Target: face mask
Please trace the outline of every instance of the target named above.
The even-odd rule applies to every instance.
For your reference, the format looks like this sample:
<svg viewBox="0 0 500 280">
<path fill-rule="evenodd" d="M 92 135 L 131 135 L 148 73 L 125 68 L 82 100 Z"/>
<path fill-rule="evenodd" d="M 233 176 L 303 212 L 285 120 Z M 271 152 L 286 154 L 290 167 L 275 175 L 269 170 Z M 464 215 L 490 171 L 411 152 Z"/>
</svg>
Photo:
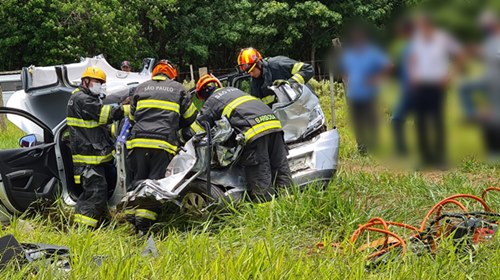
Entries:
<svg viewBox="0 0 500 280">
<path fill-rule="evenodd" d="M 89 90 L 92 94 L 97 95 L 101 94 L 103 88 L 101 83 L 93 82 L 92 85 L 89 86 Z"/>
</svg>

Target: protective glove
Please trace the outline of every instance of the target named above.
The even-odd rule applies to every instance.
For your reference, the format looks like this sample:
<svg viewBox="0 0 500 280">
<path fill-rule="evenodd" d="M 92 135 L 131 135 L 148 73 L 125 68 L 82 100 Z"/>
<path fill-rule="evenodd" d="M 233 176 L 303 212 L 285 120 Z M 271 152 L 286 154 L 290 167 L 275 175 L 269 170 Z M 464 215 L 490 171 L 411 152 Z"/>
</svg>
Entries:
<svg viewBox="0 0 500 280">
<path fill-rule="evenodd" d="M 272 85 L 276 87 L 278 87 L 286 84 L 290 85 L 289 81 L 280 79 L 279 80 L 275 80 Z"/>
</svg>

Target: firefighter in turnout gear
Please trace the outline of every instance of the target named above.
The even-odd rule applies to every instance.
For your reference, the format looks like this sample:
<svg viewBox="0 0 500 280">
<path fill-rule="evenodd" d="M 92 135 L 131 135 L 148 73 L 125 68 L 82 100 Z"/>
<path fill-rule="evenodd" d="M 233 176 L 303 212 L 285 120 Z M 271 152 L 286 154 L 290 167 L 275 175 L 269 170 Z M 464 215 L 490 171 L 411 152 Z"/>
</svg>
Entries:
<svg viewBox="0 0 500 280">
<path fill-rule="evenodd" d="M 132 178 L 129 190 L 134 188 L 144 179 L 160 179 L 165 177 L 166 168 L 173 157 L 177 153 L 179 144 L 178 131 L 182 128 L 190 126 L 197 116 L 197 110 L 190 97 L 183 85 L 175 81 L 177 74 L 175 67 L 166 60 L 162 60 L 153 68 L 152 79 L 139 85 L 136 90 L 131 101 L 130 118 L 134 123 L 126 146 L 130 151 L 127 162 Z M 146 232 L 152 224 L 156 221 L 158 213 L 158 205 L 152 202 L 142 202 L 136 205 L 136 209 L 130 210 L 126 213 L 129 221 L 134 223 L 138 231 Z"/>
<path fill-rule="evenodd" d="M 251 94 L 261 100 L 270 107 L 276 102 L 276 97 L 273 91 L 268 88 L 273 85 L 280 85 L 284 83 L 292 83 L 306 84 L 314 75 L 314 68 L 309 64 L 297 61 L 287 57 L 281 56 L 272 57 L 263 59 L 260 53 L 255 48 L 246 48 L 241 50 L 238 59 L 238 64 L 239 70 L 245 73 L 249 73 L 251 77 Z"/>
<path fill-rule="evenodd" d="M 83 190 L 76 203 L 74 221 L 94 228 L 107 219 L 109 215 L 107 207 L 108 189 L 108 184 L 105 176 L 114 172 L 114 166 L 112 165 L 114 144 L 108 125 L 114 121 L 123 118 L 123 108 L 118 105 L 103 105 L 103 99 L 102 84 L 106 83 L 106 74 L 100 69 L 96 67 L 87 67 L 81 78 L 81 86 L 74 91 L 68 102 L 67 111 L 67 122 L 70 134 L 70 145 L 74 167 L 75 183 L 81 183 Z"/>
<path fill-rule="evenodd" d="M 284 142 L 282 128 L 280 122 L 269 108 L 258 99 L 236 88 L 230 87 L 223 88 L 219 80 L 210 74 L 201 77 L 196 86 L 196 94 L 199 99 L 204 100 L 204 104 L 196 120 L 189 129 L 182 129 L 183 136 L 185 140 L 196 134 L 205 132 L 204 125 L 206 121 L 212 128 L 217 120 L 226 117 L 233 128 L 244 135 L 245 146 L 238 162 L 244 168 L 250 197 L 262 201 L 269 201 L 276 192 L 274 185 L 278 187 L 283 187 L 291 185 L 291 175 L 287 158 L 287 149 Z"/>
</svg>

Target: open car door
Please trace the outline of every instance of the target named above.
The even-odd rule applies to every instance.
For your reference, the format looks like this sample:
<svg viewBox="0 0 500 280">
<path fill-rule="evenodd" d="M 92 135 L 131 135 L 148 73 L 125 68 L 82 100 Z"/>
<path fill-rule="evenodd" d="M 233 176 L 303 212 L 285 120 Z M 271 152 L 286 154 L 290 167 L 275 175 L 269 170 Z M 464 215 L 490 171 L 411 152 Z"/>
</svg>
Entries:
<svg viewBox="0 0 500 280">
<path fill-rule="evenodd" d="M 22 138 L 24 147 L 0 150 L 0 201 L 7 210 L 12 213 L 21 213 L 25 211 L 35 202 L 39 201 L 52 202 L 59 192 L 60 185 L 56 157 L 54 137 L 52 130 L 45 124 L 28 112 L 14 108 L 0 107 L 0 115 L 28 119 L 41 128 L 43 132 L 43 136 L 37 136 L 31 135 Z"/>
</svg>

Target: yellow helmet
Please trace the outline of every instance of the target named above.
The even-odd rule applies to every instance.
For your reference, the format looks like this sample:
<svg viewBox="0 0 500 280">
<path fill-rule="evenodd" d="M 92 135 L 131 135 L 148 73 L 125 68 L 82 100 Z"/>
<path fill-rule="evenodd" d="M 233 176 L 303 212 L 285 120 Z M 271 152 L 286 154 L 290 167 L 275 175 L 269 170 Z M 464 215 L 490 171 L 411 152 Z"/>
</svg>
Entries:
<svg viewBox="0 0 500 280">
<path fill-rule="evenodd" d="M 101 69 L 97 67 L 93 66 L 86 68 L 81 77 L 82 79 L 85 78 L 90 78 L 94 79 L 99 80 L 103 83 L 106 83 L 106 76 L 105 72 Z"/>
</svg>

